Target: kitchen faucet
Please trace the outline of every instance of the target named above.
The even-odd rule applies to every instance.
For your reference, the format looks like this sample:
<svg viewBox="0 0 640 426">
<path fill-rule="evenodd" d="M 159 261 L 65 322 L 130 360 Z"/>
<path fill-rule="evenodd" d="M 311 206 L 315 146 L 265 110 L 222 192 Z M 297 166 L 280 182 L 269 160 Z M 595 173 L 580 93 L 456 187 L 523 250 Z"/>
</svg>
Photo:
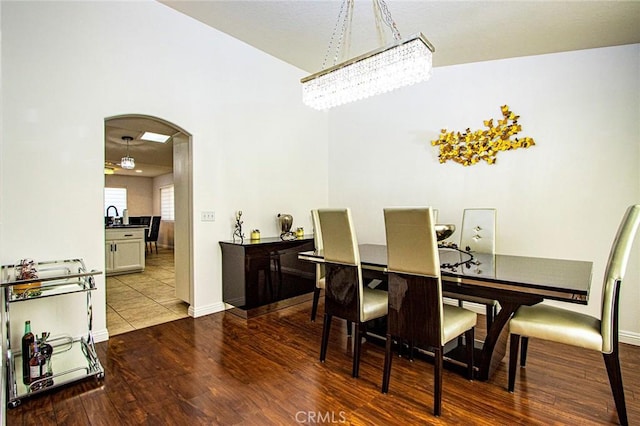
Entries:
<svg viewBox="0 0 640 426">
<path fill-rule="evenodd" d="M 113 205 L 111 205 L 107 207 L 106 212 L 106 216 L 109 216 L 109 211 L 112 207 L 115 211 L 115 217 L 118 217 L 118 212 L 117 208 Z"/>
</svg>

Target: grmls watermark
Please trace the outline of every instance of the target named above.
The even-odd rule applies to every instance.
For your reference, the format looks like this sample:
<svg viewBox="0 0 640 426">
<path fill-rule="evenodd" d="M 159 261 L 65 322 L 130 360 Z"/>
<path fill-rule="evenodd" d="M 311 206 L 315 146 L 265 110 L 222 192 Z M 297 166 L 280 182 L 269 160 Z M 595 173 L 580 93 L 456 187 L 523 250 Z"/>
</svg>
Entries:
<svg viewBox="0 0 640 426">
<path fill-rule="evenodd" d="M 338 412 L 328 411 L 324 412 L 306 411 L 298 411 L 295 415 L 295 419 L 297 423 L 308 424 L 335 424 L 346 423 L 346 413 L 343 411 Z"/>
</svg>

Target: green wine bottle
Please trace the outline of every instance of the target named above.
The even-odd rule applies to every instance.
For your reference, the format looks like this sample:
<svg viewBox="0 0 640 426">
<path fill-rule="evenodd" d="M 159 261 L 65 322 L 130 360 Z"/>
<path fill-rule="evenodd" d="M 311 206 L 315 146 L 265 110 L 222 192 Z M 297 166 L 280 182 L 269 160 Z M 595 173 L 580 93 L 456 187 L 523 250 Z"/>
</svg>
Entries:
<svg viewBox="0 0 640 426">
<path fill-rule="evenodd" d="M 23 337 L 22 336 L 21 352 L 23 376 L 23 383 L 29 386 L 30 382 L 30 368 L 29 363 L 31 358 L 33 354 L 33 348 L 35 340 L 35 336 L 31 331 L 31 325 L 29 320 L 25 322 L 25 331 Z"/>
</svg>

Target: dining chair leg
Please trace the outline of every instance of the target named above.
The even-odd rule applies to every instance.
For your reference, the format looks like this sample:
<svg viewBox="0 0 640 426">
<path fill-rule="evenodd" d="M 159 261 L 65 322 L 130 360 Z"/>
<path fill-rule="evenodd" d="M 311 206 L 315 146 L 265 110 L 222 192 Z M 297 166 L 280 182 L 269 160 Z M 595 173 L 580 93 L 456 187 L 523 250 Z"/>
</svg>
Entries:
<svg viewBox="0 0 640 426">
<path fill-rule="evenodd" d="M 613 352 L 609 354 L 603 353 L 604 360 L 606 367 L 617 411 L 620 424 L 624 426 L 628 425 L 628 420 L 621 372 L 617 345 Z"/>
<path fill-rule="evenodd" d="M 314 292 L 312 305 L 311 318 L 311 322 L 315 322 L 319 300 L 320 294 L 321 289 L 319 287 L 315 287 Z"/>
<path fill-rule="evenodd" d="M 467 353 L 467 378 L 472 381 L 474 377 L 474 356 L 475 328 L 473 327 L 465 332 L 466 347 Z"/>
<path fill-rule="evenodd" d="M 458 347 L 461 347 L 463 342 L 463 339 L 461 334 L 460 336 L 458 336 L 457 341 L 458 343 L 457 342 Z M 464 303 L 462 300 L 458 299 L 458 307 L 463 308 L 464 308 Z"/>
<path fill-rule="evenodd" d="M 434 349 L 434 415 L 438 418 L 441 414 L 442 392 L 442 381 L 443 359 L 443 348 L 439 347 Z"/>
<path fill-rule="evenodd" d="M 520 366 L 523 368 L 527 367 L 526 366 L 526 361 L 527 357 L 528 345 L 529 338 L 526 336 L 522 336 L 521 353 L 520 358 L 521 356 L 520 362 Z"/>
<path fill-rule="evenodd" d="M 320 362 L 324 362 L 326 358 L 326 354 L 329 336 L 329 333 L 331 326 L 332 315 L 325 313 L 324 319 L 322 339 L 321 345 Z"/>
<path fill-rule="evenodd" d="M 355 323 L 355 330 L 354 334 L 355 336 L 353 344 L 354 344 L 353 362 L 352 377 L 358 378 L 359 374 L 359 368 L 361 345 L 362 338 L 361 333 L 362 325 L 359 321 Z"/>
<path fill-rule="evenodd" d="M 510 337 L 511 340 L 510 345 L 508 380 L 508 390 L 511 394 L 514 392 L 517 363 L 518 352 L 520 340 L 520 335 L 515 334 L 511 334 Z M 526 336 L 525 338 L 522 340 L 526 340 Z"/>
<path fill-rule="evenodd" d="M 385 353 L 385 357 L 383 373 L 382 389 L 382 393 L 387 394 L 389 387 L 390 375 L 392 360 L 392 336 L 387 333 L 386 336 Z"/>
<path fill-rule="evenodd" d="M 347 323 L 347 334 L 350 338 L 352 335 L 352 322 L 348 320 L 347 319 L 346 325 Z"/>
</svg>

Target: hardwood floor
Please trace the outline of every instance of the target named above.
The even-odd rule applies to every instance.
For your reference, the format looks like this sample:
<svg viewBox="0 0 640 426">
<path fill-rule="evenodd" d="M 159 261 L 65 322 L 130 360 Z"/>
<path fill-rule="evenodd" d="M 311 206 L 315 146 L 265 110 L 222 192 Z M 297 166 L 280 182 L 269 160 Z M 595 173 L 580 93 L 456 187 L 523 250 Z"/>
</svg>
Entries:
<svg viewBox="0 0 640 426">
<path fill-rule="evenodd" d="M 536 340 L 530 342 L 527 368 L 519 370 L 514 395 L 507 392 L 507 359 L 489 382 L 469 381 L 455 371 L 444 371 L 442 418 L 432 416 L 433 386 L 432 364 L 422 360 L 394 359 L 389 394 L 380 393 L 384 347 L 367 342 L 363 344 L 359 380 L 351 377 L 351 341 L 346 335 L 344 321 L 334 320 L 325 364 L 318 362 L 322 326 L 321 315 L 316 323 L 309 322 L 309 302 L 246 321 L 225 312 L 194 319 L 187 318 L 118 335 L 98 345 L 98 353 L 106 371 L 104 381 L 86 380 L 22 402 L 20 406 L 7 412 L 7 425 L 138 425 L 238 425 L 331 424 L 394 425 L 436 424 L 493 425 L 533 424 L 592 425 L 616 424 L 618 420 L 602 357 L 599 353 Z M 630 424 L 640 424 L 640 347 L 621 344 L 620 351 Z M 477 336 L 482 338 L 484 317 L 479 317 Z"/>
</svg>

